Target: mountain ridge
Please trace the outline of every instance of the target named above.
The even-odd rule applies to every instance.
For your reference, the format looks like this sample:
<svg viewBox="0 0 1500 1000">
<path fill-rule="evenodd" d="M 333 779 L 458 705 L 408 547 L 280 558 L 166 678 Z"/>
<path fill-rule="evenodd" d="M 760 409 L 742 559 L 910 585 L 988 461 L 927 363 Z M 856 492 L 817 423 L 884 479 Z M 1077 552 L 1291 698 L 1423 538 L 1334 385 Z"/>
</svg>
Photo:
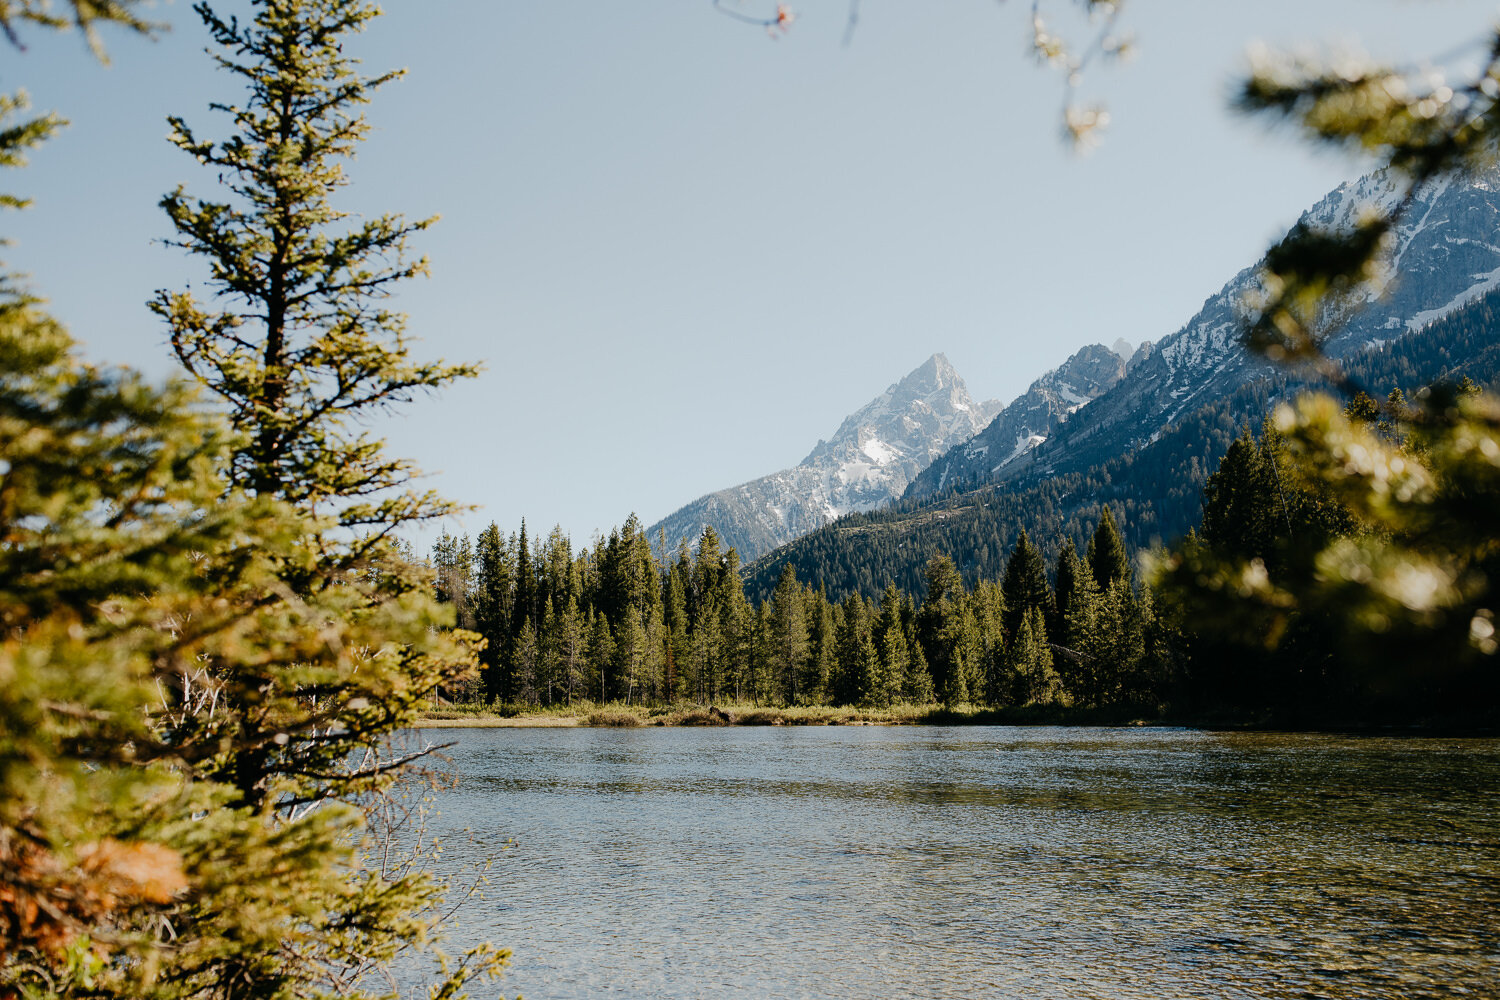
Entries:
<svg viewBox="0 0 1500 1000">
<path fill-rule="evenodd" d="M 1133 355 L 1121 379 L 1055 425 L 1052 432 L 1009 463 L 957 462 L 974 442 L 957 444 L 887 512 L 844 519 L 801 539 L 746 571 L 758 581 L 785 561 L 799 563 L 799 573 L 825 572 L 832 589 L 883 587 L 882 573 L 907 586 L 917 582 L 916 562 L 936 553 L 931 538 L 946 538 L 947 551 L 963 565 L 999 566 L 996 547 L 1010 544 L 1018 524 L 1051 531 L 1071 523 L 1032 509 L 1047 504 L 1075 519 L 1108 498 L 1142 520 L 1128 527 L 1138 545 L 1187 527 L 1197 512 L 1196 492 L 1240 423 L 1259 420 L 1269 399 L 1307 379 L 1247 351 L 1241 341 L 1244 296 L 1257 286 L 1259 263 L 1236 273 L 1182 328 Z M 1473 361 L 1476 377 L 1488 378 L 1500 349 L 1500 236 L 1500 173 L 1499 169 L 1435 184 L 1421 194 L 1408 218 L 1396 227 L 1385 258 L 1392 276 L 1381 291 L 1338 304 L 1326 348 L 1333 358 L 1387 372 L 1368 352 L 1421 353 L 1424 367 L 1409 366 L 1402 376 L 1428 378 Z M 1391 180 L 1377 174 L 1341 185 L 1302 215 L 1302 224 L 1321 228 L 1351 224 L 1370 205 L 1389 205 L 1399 192 Z M 1458 318 L 1468 325 L 1462 338 L 1436 352 L 1421 345 Z M 1184 478 L 1182 482 L 1131 481 L 1145 466 Z M 1191 461 L 1168 461 L 1153 444 L 1168 441 Z M 1197 442 L 1182 429 L 1189 424 L 1212 432 L 1212 443 Z M 903 554 L 882 551 L 878 559 L 861 553 L 871 546 L 895 545 Z M 1161 517 L 1169 492 L 1172 516 Z"/>
<path fill-rule="evenodd" d="M 958 442 L 969 439 L 991 421 L 1000 408 L 996 401 L 974 402 L 959 374 L 943 353 L 936 353 L 843 420 L 833 435 L 818 442 L 798 465 L 702 496 L 651 525 L 646 532 L 652 543 L 673 552 L 681 543 L 694 544 L 706 526 L 712 526 L 725 546 L 736 548 L 746 562 L 845 514 L 871 509 L 901 495 L 911 478 Z"/>
</svg>

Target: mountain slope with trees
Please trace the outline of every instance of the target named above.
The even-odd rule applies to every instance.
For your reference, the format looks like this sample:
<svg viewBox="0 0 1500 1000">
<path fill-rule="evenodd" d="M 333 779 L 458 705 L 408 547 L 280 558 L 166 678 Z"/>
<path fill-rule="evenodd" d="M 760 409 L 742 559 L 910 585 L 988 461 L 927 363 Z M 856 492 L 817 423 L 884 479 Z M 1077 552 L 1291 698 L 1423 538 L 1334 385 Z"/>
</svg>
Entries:
<svg viewBox="0 0 1500 1000">
<path fill-rule="evenodd" d="M 1004 556 L 1022 531 L 1060 547 L 1066 537 L 1080 545 L 1106 503 L 1122 514 L 1121 530 L 1132 551 L 1174 540 L 1198 523 L 1202 488 L 1233 440 L 1246 424 L 1258 426 L 1275 402 L 1322 383 L 1315 375 L 1294 376 L 1277 367 L 1228 394 L 1187 412 L 1141 448 L 1079 470 L 944 494 L 925 501 L 902 500 L 882 510 L 852 515 L 809 534 L 745 567 L 746 589 L 753 598 L 767 593 L 786 565 L 836 596 L 851 592 L 874 596 L 890 581 L 903 589 L 920 590 L 925 562 L 937 554 L 950 554 L 967 582 L 999 574 Z M 1500 376 L 1500 292 L 1491 294 L 1420 331 L 1353 354 L 1343 364 L 1350 377 L 1382 396 L 1396 387 L 1409 394 L 1444 375 L 1466 375 L 1482 385 Z"/>
</svg>

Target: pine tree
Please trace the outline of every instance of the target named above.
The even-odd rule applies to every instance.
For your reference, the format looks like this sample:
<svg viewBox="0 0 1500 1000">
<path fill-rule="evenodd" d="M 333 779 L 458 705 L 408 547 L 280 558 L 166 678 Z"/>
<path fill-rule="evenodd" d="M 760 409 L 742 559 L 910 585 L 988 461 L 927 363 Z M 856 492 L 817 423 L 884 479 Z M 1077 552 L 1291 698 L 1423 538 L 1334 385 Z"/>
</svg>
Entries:
<svg viewBox="0 0 1500 1000">
<path fill-rule="evenodd" d="M 769 605 L 771 613 L 769 624 L 774 670 L 774 692 L 771 696 L 783 703 L 794 703 L 798 696 L 798 681 L 803 671 L 808 652 L 808 635 L 802 589 L 798 584 L 793 567 L 788 563 L 783 570 Z"/>
<path fill-rule="evenodd" d="M 1030 608 L 1022 617 L 1011 645 L 1010 654 L 1010 668 L 1017 685 L 1015 700 L 1018 705 L 1050 705 L 1059 702 L 1061 686 L 1053 667 L 1053 658 L 1046 641 L 1045 621 L 1040 608 Z"/>
<path fill-rule="evenodd" d="M 1068 633 L 1066 624 L 1070 603 L 1080 575 L 1083 571 L 1083 564 L 1078 556 L 1072 538 L 1065 538 L 1055 566 L 1054 583 L 1053 615 L 1049 623 L 1049 633 L 1066 642 Z"/>
<path fill-rule="evenodd" d="M 472 666 L 431 596 L 413 592 L 400 602 L 371 602 L 360 579 L 336 581 L 301 597 L 286 586 L 312 562 L 303 542 L 313 527 L 299 511 L 266 497 L 247 502 L 222 480 L 235 438 L 179 386 L 155 391 L 134 376 L 87 369 L 75 361 L 66 334 L 25 304 L 0 307 L 0 455 L 6 478 L 0 501 L 0 761 L 0 983 L 27 996 L 156 997 L 340 994 L 354 996 L 374 963 L 426 943 L 437 889 L 425 875 L 388 871 L 361 852 L 360 814 L 335 797 L 382 794 L 396 771 L 388 765 L 344 770 L 347 757 L 394 727 L 409 726 L 426 700 Z M 312 770 L 327 781 L 278 781 L 275 803 L 258 804 L 239 782 L 241 760 Z M 330 734 L 327 750 L 287 739 L 311 732 Z M 477 966 L 467 961 L 443 989 L 457 990 Z M 476 954 L 480 968 L 504 956 Z"/>
<path fill-rule="evenodd" d="M 1100 521 L 1087 547 L 1086 560 L 1095 581 L 1101 590 L 1107 591 L 1116 580 L 1125 580 L 1128 584 L 1131 576 L 1129 560 L 1116 523 L 1109 507 L 1105 506 L 1102 511 Z"/>
<path fill-rule="evenodd" d="M 668 568 L 664 585 L 664 625 L 667 633 L 665 655 L 666 665 L 666 700 L 670 702 L 684 694 L 701 702 L 705 699 L 702 665 L 695 666 L 687 603 L 686 577 L 683 563 L 687 556 L 685 546 L 679 561 Z"/>
<path fill-rule="evenodd" d="M 887 705 L 900 700 L 906 695 L 911 668 L 911 656 L 902 615 L 902 601 L 893 584 L 888 584 L 881 599 L 880 614 L 877 629 L 877 648 L 882 664 L 882 678 L 887 686 L 883 696 Z"/>
<path fill-rule="evenodd" d="M 809 704 L 822 704 L 828 699 L 831 677 L 836 673 L 835 654 L 836 641 L 832 607 L 821 592 L 809 592 L 808 618 L 813 622 L 810 635 L 811 653 L 807 661 L 807 670 L 802 683 L 802 700 Z"/>
<path fill-rule="evenodd" d="M 607 619 L 601 611 L 596 610 L 593 614 L 590 629 L 588 650 L 589 672 L 587 687 L 590 698 L 597 696 L 598 701 L 602 703 L 608 700 L 608 693 L 614 676 L 613 667 L 616 655 L 616 645 Z"/>
<path fill-rule="evenodd" d="M 890 705 L 902 699 L 910 673 L 910 653 L 903 630 L 898 622 L 886 623 L 882 629 L 882 643 L 878 653 L 880 666 L 874 693 L 875 703 L 883 707 Z M 886 622 L 883 615 L 881 621 Z"/>
<path fill-rule="evenodd" d="M 1070 650 L 1073 655 L 1061 657 L 1056 664 L 1064 687 L 1075 704 L 1086 706 L 1094 704 L 1098 683 L 1096 676 L 1101 664 L 1096 659 L 1099 643 L 1104 640 L 1106 629 L 1101 612 L 1103 596 L 1091 572 L 1080 562 L 1080 571 L 1074 577 L 1067 598 L 1067 609 L 1062 621 L 1061 645 Z"/>
<path fill-rule="evenodd" d="M 247 99 L 232 106 L 232 135 L 221 142 L 202 138 L 180 118 L 171 118 L 171 141 L 201 164 L 217 170 L 227 190 L 225 201 L 201 200 L 180 187 L 161 201 L 177 235 L 169 242 L 206 261 L 213 300 L 201 303 L 190 291 L 158 292 L 151 306 L 167 322 L 172 348 L 185 368 L 227 403 L 234 426 L 246 435 L 231 464 L 231 481 L 243 489 L 335 515 L 344 528 L 362 529 L 350 558 L 363 559 L 396 526 L 450 514 L 455 507 L 431 493 L 410 492 L 413 464 L 386 455 L 382 442 L 361 428 L 363 418 L 477 372 L 474 366 L 412 362 L 404 317 L 384 306 L 395 285 L 426 272 L 426 260 L 407 257 L 407 239 L 432 224 L 385 214 L 343 229 L 349 214 L 334 207 L 334 195 L 348 183 L 343 168 L 370 129 L 361 111 L 375 90 L 402 74 L 362 75 L 345 42 L 379 12 L 363 0 L 257 0 L 251 22 L 222 18 L 203 2 L 194 7 L 214 41 L 218 66 L 244 83 Z"/>
<path fill-rule="evenodd" d="M 904 699 L 910 703 L 919 705 L 932 703 L 936 696 L 931 673 L 920 643 L 916 641 L 914 630 L 909 626 L 904 630 L 910 655 L 910 662 L 906 684 L 903 690 Z"/>
<path fill-rule="evenodd" d="M 541 652 L 537 631 L 530 618 L 525 618 L 514 640 L 514 651 L 512 665 L 512 683 L 511 700 L 518 705 L 533 706 L 540 702 L 538 684 L 541 665 Z"/>
<path fill-rule="evenodd" d="M 867 607 L 859 595 L 851 593 L 844 599 L 835 637 L 835 672 L 840 682 L 831 699 L 839 704 L 869 704 L 874 696 L 876 664 L 866 655 L 866 643 L 870 630 Z"/>
<path fill-rule="evenodd" d="M 95 54 L 103 61 L 104 52 L 95 26 L 100 23 L 116 24 L 143 34 L 153 33 L 158 27 L 138 16 L 136 11 L 147 4 L 142 0 L 68 0 L 69 15 L 58 15 L 47 0 L 5 0 L 0 5 L 0 32 L 15 46 L 22 47 L 20 32 L 23 25 L 55 29 L 74 27 L 84 32 Z"/>
<path fill-rule="evenodd" d="M 566 704 L 571 706 L 575 698 L 586 696 L 587 676 L 586 672 L 587 650 L 587 635 L 584 618 L 579 611 L 576 599 L 570 596 L 559 624 L 558 657 L 560 676 L 560 684 Z"/>
<path fill-rule="evenodd" d="M 944 554 L 930 559 L 925 568 L 927 591 L 917 617 L 918 633 L 938 693 L 948 705 L 969 701 L 970 691 L 959 645 L 964 636 L 960 621 L 966 596 L 961 577 L 951 558 Z"/>
<path fill-rule="evenodd" d="M 731 548 L 726 557 L 724 574 L 721 580 L 723 603 L 721 616 L 724 657 L 722 684 L 724 693 L 732 692 L 736 703 L 743 698 L 751 674 L 754 646 L 754 631 L 755 615 L 745 596 L 737 552 Z M 707 697 L 711 700 L 719 696 L 711 683 Z"/>
<path fill-rule="evenodd" d="M 523 517 L 521 522 L 519 538 L 515 547 L 516 561 L 515 580 L 511 624 L 512 642 L 519 640 L 527 623 L 535 621 L 536 609 L 536 582 L 534 577 L 526 523 Z"/>
<path fill-rule="evenodd" d="M 1046 612 L 1050 603 L 1051 591 L 1042 557 L 1023 528 L 1007 562 L 1002 588 L 1005 605 L 1005 628 L 1008 636 L 1015 636 L 1022 620 L 1032 610 Z"/>
<path fill-rule="evenodd" d="M 480 654 L 486 697 L 491 700 L 510 700 L 513 695 L 508 655 L 511 636 L 513 571 L 511 549 L 495 524 L 491 523 L 478 537 L 475 547 L 475 577 L 472 602 L 475 629 L 486 643 Z"/>
<path fill-rule="evenodd" d="M 541 703 L 549 706 L 555 703 L 555 697 L 561 685 L 562 671 L 562 640 L 559 617 L 554 613 L 552 603 L 548 601 L 543 603 L 543 617 L 538 633 L 538 693 Z"/>
<path fill-rule="evenodd" d="M 646 625 L 638 608 L 632 604 L 626 608 L 623 619 L 616 631 L 615 640 L 615 674 L 619 696 L 624 698 L 627 704 L 633 704 L 639 693 L 648 660 Z"/>
<path fill-rule="evenodd" d="M 473 546 L 467 534 L 458 539 L 445 532 L 433 543 L 431 560 L 434 568 L 434 594 L 439 602 L 453 605 L 458 626 L 467 629 L 475 629 L 471 598 L 474 557 Z"/>
</svg>

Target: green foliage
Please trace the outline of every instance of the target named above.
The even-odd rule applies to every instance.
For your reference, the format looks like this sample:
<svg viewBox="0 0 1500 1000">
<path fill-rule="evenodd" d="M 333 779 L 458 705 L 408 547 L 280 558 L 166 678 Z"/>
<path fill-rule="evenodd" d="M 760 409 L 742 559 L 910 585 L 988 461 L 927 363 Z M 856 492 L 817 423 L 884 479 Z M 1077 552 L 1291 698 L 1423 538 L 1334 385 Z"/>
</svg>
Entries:
<svg viewBox="0 0 1500 1000">
<path fill-rule="evenodd" d="M 251 22 L 223 18 L 204 2 L 194 6 L 214 41 L 218 66 L 245 85 L 246 99 L 238 105 L 215 105 L 233 121 L 231 137 L 219 142 L 201 138 L 180 118 L 171 119 L 171 141 L 199 163 L 215 169 L 226 189 L 226 201 L 199 200 L 180 187 L 161 201 L 177 235 L 169 242 L 206 261 L 213 300 L 201 303 L 190 291 L 158 292 L 150 305 L 168 324 L 173 351 L 187 370 L 227 403 L 233 425 L 246 436 L 231 465 L 230 480 L 242 489 L 332 513 L 343 527 L 362 530 L 352 556 L 361 558 L 399 524 L 451 514 L 453 505 L 435 496 L 405 490 L 414 470 L 410 462 L 385 455 L 382 442 L 360 427 L 362 418 L 476 372 L 474 366 L 411 362 L 404 317 L 384 305 L 394 286 L 426 271 L 426 260 L 408 258 L 407 238 L 432 224 L 384 214 L 344 229 L 348 214 L 334 207 L 333 195 L 347 183 L 343 166 L 370 128 L 360 111 L 374 90 L 401 74 L 361 75 L 345 45 L 378 11 L 361 0 L 258 0 Z"/>
<path fill-rule="evenodd" d="M 1050 611 L 1051 593 L 1042 556 L 1023 528 L 1007 563 L 1002 589 L 1004 596 L 1006 633 L 1012 636 L 1016 634 L 1024 618 L 1033 610 L 1044 612 Z"/>
<path fill-rule="evenodd" d="M 1021 618 L 1008 652 L 1008 668 L 1014 684 L 1014 703 L 1018 705 L 1053 705 L 1061 702 L 1062 686 L 1053 665 L 1052 653 L 1046 642 L 1045 621 L 1039 608 L 1029 608 Z"/>
<path fill-rule="evenodd" d="M 1131 576 L 1130 563 L 1114 517 L 1108 506 L 1104 506 L 1099 524 L 1088 545 L 1085 558 L 1094 579 L 1100 588 L 1106 590 L 1117 581 L 1129 583 Z"/>
<path fill-rule="evenodd" d="M 438 887 L 416 867 L 396 873 L 370 864 L 373 829 L 349 806 L 306 807 L 333 796 L 374 795 L 393 781 L 397 762 L 354 752 L 384 750 L 384 736 L 408 723 L 437 686 L 468 669 L 461 642 L 429 600 L 414 592 L 382 599 L 357 577 L 300 597 L 285 582 L 305 573 L 311 557 L 302 541 L 320 526 L 277 500 L 239 497 L 221 478 L 235 439 L 178 385 L 156 390 L 129 373 L 100 371 L 77 363 L 65 333 L 29 305 L 0 310 L 0 454 L 7 472 L 0 502 L 0 608 L 7 636 L 0 652 L 0 850 L 8 876 L 0 897 L 0 983 L 38 995 L 211 997 L 243 995 L 234 984 L 255 983 L 260 995 L 355 990 L 358 975 L 427 941 Z M 505 955 L 486 950 L 459 975 L 494 969 Z M 170 947 L 158 932 L 164 921 L 174 929 Z"/>
<path fill-rule="evenodd" d="M 1494 609 L 1500 546 L 1491 515 L 1500 496 L 1500 407 L 1493 397 L 1459 393 L 1441 385 L 1424 394 L 1424 404 L 1393 434 L 1349 417 L 1329 397 L 1313 396 L 1277 411 L 1275 430 L 1294 473 L 1346 512 L 1348 528 L 1303 538 L 1271 559 L 1234 539 L 1186 543 L 1160 565 L 1160 577 L 1184 606 L 1205 650 L 1232 645 L 1253 650 L 1283 678 L 1280 691 L 1255 698 L 1233 674 L 1234 658 L 1199 661 L 1199 693 L 1285 711 L 1288 697 L 1304 712 L 1357 709 L 1405 717 L 1437 712 L 1474 713 L 1493 703 Z"/>
<path fill-rule="evenodd" d="M 922 592 L 924 567 L 935 554 L 962 554 L 958 566 L 968 586 L 1003 576 L 1007 554 L 1023 528 L 1051 561 L 1068 540 L 1081 550 L 1096 529 L 1104 506 L 1110 506 L 1129 554 L 1180 538 L 1200 522 L 1204 484 L 1244 425 L 1260 426 L 1276 399 L 1287 399 L 1326 383 L 1311 373 L 1275 370 L 1228 396 L 1184 413 L 1156 440 L 1125 456 L 1100 453 L 1090 443 L 1101 436 L 1090 407 L 1079 410 L 1054 434 L 1059 450 L 1074 456 L 1046 477 L 975 488 L 960 486 L 956 493 L 922 501 L 900 501 L 880 510 L 850 515 L 804 536 L 748 566 L 745 586 L 751 599 L 762 600 L 773 587 L 784 563 L 792 562 L 800 578 L 821 580 L 836 601 L 851 590 L 877 599 L 888 580 L 905 592 Z M 1437 379 L 1464 374 L 1485 386 L 1500 376 L 1500 293 L 1492 293 L 1418 332 L 1342 359 L 1343 373 L 1379 397 L 1398 387 L 1409 395 Z"/>
<path fill-rule="evenodd" d="M 83 32 L 95 55 L 103 60 L 104 52 L 95 27 L 102 23 L 113 23 L 143 34 L 149 34 L 160 27 L 139 17 L 135 11 L 146 5 L 145 0 L 68 0 L 66 14 L 57 14 L 49 0 L 0 0 L 0 30 L 15 47 L 24 49 L 19 32 L 24 25 L 53 29 L 73 27 Z"/>
<path fill-rule="evenodd" d="M 318 153 L 310 153 L 318 112 L 335 116 L 323 151 L 342 156 L 363 128 L 340 109 L 360 99 L 360 83 L 346 78 L 323 106 L 281 104 L 282 145 L 253 151 L 243 138 L 194 150 L 239 179 L 240 210 L 176 200 L 174 217 L 214 262 L 214 283 L 253 307 L 173 329 L 183 354 L 223 361 L 203 379 L 223 396 L 237 385 L 270 385 L 226 427 L 181 386 L 152 388 L 133 375 L 80 365 L 65 334 L 12 286 L 0 304 L 0 609 L 5 632 L 0 665 L 0 993 L 39 996 L 142 997 L 363 996 L 374 973 L 399 955 L 431 949 L 441 893 L 422 855 L 389 850 L 401 836 L 398 777 L 431 748 L 399 752 L 391 741 L 439 691 L 464 684 L 473 670 L 473 641 L 424 590 L 428 582 L 383 535 L 396 524 L 444 507 L 417 497 L 371 497 L 400 483 L 404 465 L 381 458 L 379 442 L 339 431 L 362 407 L 400 401 L 422 380 L 401 364 L 401 345 L 373 346 L 363 331 L 395 329 L 372 303 L 367 251 L 390 253 L 400 246 L 328 236 L 333 214 L 295 214 L 317 201 Z M 320 85 L 314 74 L 296 84 L 256 63 L 271 25 L 328 41 L 357 21 L 349 4 L 262 4 L 255 27 L 241 29 L 199 9 L 245 64 L 220 61 L 252 83 L 252 108 L 235 121 L 253 132 L 268 93 Z M 452 997 L 473 975 L 497 972 L 506 954 L 484 946 L 451 968 L 437 953 L 435 993 Z M 0 135 L 0 157 L 10 166 L 57 123 L 39 119 Z M 113 19 L 143 30 L 130 2 L 79 3 L 71 5 L 77 26 Z M 61 23 L 44 4 L 0 4 L 0 28 Z M 272 350 L 316 322 L 327 324 L 319 347 Z M 267 335 L 257 356 L 245 327 L 258 321 Z M 265 475 L 271 439 L 281 481 Z M 179 320 L 192 300 L 173 298 Z"/>
</svg>

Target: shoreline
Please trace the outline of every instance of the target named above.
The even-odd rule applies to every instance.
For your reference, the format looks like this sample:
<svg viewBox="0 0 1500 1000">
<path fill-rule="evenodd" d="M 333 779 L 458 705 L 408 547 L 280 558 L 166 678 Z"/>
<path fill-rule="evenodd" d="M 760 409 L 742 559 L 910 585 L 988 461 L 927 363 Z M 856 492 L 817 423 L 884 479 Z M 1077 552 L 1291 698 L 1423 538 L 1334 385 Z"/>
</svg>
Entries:
<svg viewBox="0 0 1500 1000">
<path fill-rule="evenodd" d="M 470 728 L 592 728 L 829 726 L 993 725 L 1150 726 L 1178 724 L 1121 713 L 1051 707 L 1015 709 L 948 708 L 935 705 L 901 705 L 883 709 L 823 706 L 759 707 L 680 706 L 675 708 L 645 708 L 618 706 L 586 707 L 574 712 L 524 712 L 506 714 L 437 710 L 426 712 L 414 724 L 415 728 L 447 729 Z"/>
<path fill-rule="evenodd" d="M 1432 720 L 1424 724 L 1392 724 L 1331 721 L 1322 725 L 1266 719 L 1151 717 L 1115 712 L 1052 707 L 1017 709 L 946 708 L 930 705 L 868 710 L 822 706 L 741 708 L 687 707 L 669 710 L 614 707 L 583 710 L 573 713 L 470 714 L 441 710 L 425 713 L 411 724 L 413 729 L 576 728 L 690 728 L 794 726 L 1044 726 L 1098 728 L 1182 728 L 1216 732 L 1289 732 L 1404 737 L 1495 738 L 1500 732 L 1491 721 Z"/>
</svg>

